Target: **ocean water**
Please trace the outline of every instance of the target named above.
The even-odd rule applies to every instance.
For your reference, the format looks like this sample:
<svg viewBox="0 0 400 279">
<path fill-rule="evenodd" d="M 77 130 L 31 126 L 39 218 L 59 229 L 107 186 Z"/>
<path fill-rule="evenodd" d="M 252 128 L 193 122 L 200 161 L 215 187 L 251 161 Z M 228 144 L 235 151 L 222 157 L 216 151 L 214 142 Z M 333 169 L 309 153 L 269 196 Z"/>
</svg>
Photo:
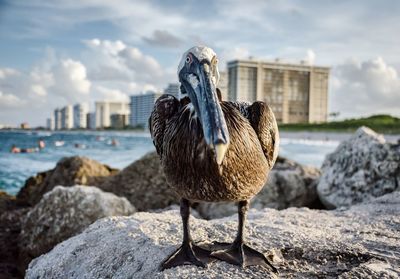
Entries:
<svg viewBox="0 0 400 279">
<path fill-rule="evenodd" d="M 0 131 L 0 189 L 12 194 L 16 194 L 27 178 L 39 172 L 54 168 L 58 160 L 64 157 L 77 155 L 91 158 L 115 168 L 124 168 L 150 151 L 155 150 L 150 136 L 147 132 L 83 131 L 56 132 Z M 308 135 L 281 133 L 280 155 L 307 165 L 320 167 L 326 154 L 334 151 L 340 141 L 335 138 L 331 139 L 325 136 L 312 136 Z M 19 148 L 35 148 L 40 138 L 46 143 L 46 147 L 39 152 L 14 154 L 9 151 L 14 143 Z M 119 143 L 116 147 L 111 144 L 113 139 Z"/>
</svg>

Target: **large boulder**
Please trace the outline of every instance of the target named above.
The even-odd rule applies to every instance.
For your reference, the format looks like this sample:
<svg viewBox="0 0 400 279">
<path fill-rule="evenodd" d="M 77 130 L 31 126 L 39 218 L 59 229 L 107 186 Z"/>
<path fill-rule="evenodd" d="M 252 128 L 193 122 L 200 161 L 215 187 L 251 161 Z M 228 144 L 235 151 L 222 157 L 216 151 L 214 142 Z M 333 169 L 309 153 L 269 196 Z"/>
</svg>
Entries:
<svg viewBox="0 0 400 279">
<path fill-rule="evenodd" d="M 14 278 L 19 278 L 22 276 L 18 269 L 17 261 L 18 257 L 18 238 L 21 228 L 21 222 L 28 209 L 19 206 L 15 197 L 8 194 L 6 192 L 0 191 L 0 279 L 7 278 L 7 279 Z"/>
<path fill-rule="evenodd" d="M 320 174 L 319 169 L 308 166 L 303 166 L 296 162 L 279 156 L 274 167 L 271 171 L 267 182 L 261 191 L 251 200 L 251 208 L 261 209 L 266 207 L 278 209 L 283 209 L 291 207 L 299 207 L 320 208 L 321 206 L 317 195 L 316 188 Z M 199 203 L 196 209 L 204 218 L 209 219 L 219 218 L 229 216 L 237 212 L 237 206 L 233 203 Z"/>
<path fill-rule="evenodd" d="M 23 278 L 23 271 L 21 272 L 17 264 L 19 252 L 18 245 L 18 237 L 20 233 L 21 229 L 21 223 L 29 208 L 15 208 L 13 204 L 11 209 L 9 206 L 8 209 L 4 211 L 0 211 L 0 279 L 4 279 Z"/>
<path fill-rule="evenodd" d="M 56 186 L 53 190 L 45 194 L 39 203 L 34 206 L 28 213 L 22 224 L 22 229 L 19 240 L 20 256 L 20 261 L 22 266 L 27 266 L 31 259 L 47 252 L 60 242 L 72 236 L 81 232 L 87 227 L 95 221 L 106 216 L 127 215 L 134 213 L 136 209 L 124 198 L 118 197 L 111 193 L 106 193 L 95 187 L 85 186 L 78 186 L 68 187 Z"/>
<path fill-rule="evenodd" d="M 5 192 L 0 190 L 0 214 L 6 211 L 11 210 L 17 208 L 17 205 L 15 196 L 9 195 L 9 194 Z"/>
<path fill-rule="evenodd" d="M 100 184 L 108 177 L 117 173 L 118 170 L 85 157 L 74 156 L 64 158 L 59 161 L 54 169 L 40 173 L 28 179 L 23 187 L 19 192 L 17 198 L 20 203 L 24 203 L 31 206 L 39 202 L 42 196 L 47 192 L 52 190 L 57 185 L 67 186 L 80 185 L 89 185 L 96 186 Z"/>
<path fill-rule="evenodd" d="M 317 187 L 318 194 L 322 203 L 328 208 L 335 208 L 343 206 L 348 206 L 369 200 L 400 189 L 400 149 L 398 145 L 394 145 L 386 142 L 382 135 L 378 134 L 366 127 L 360 127 L 351 138 L 342 142 L 333 153 L 327 156 L 324 161 L 322 168 L 322 174 Z"/>
<path fill-rule="evenodd" d="M 152 152 L 131 164 L 116 175 L 107 179 L 100 185 L 98 187 L 105 191 L 115 193 L 116 195 L 125 197 L 140 211 L 148 211 L 148 210 L 164 208 L 170 205 L 179 203 L 179 199 L 168 185 L 161 165 L 159 157 L 156 152 Z"/>
<path fill-rule="evenodd" d="M 356 206 L 347 211 L 323 211 L 304 208 L 292 208 L 280 211 L 273 209 L 251 210 L 249 217 L 248 243 L 255 248 L 269 255 L 273 263 L 279 271 L 282 278 L 396 278 L 400 265 L 398 233 L 400 229 L 399 217 L 400 211 L 400 191 L 377 199 L 369 204 Z M 51 252 L 33 260 L 30 264 L 26 274 L 26 279 L 56 278 L 276 278 L 269 269 L 257 267 L 242 268 L 218 261 L 213 263 L 206 269 L 193 266 L 185 266 L 159 271 L 160 263 L 180 245 L 182 235 L 181 222 L 178 211 L 167 211 L 162 213 L 137 213 L 129 217 L 113 217 L 100 220 L 93 224 L 82 233 L 56 246 Z M 227 218 L 209 221 L 192 218 L 191 228 L 194 240 L 223 241 L 232 241 L 237 227 L 236 216 Z"/>
</svg>

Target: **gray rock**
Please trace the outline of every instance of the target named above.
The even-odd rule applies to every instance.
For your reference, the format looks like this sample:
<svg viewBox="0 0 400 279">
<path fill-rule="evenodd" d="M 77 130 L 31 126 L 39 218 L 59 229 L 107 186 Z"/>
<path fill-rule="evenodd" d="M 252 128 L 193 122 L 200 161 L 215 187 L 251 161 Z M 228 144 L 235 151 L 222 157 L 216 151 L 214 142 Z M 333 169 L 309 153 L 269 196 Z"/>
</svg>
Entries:
<svg viewBox="0 0 400 279">
<path fill-rule="evenodd" d="M 348 206 L 366 201 L 400 189 L 400 151 L 397 145 L 386 143 L 382 135 L 377 134 L 367 127 L 360 127 L 351 138 L 342 142 L 333 153 L 327 156 L 324 161 L 322 168 L 322 174 L 317 187 L 317 191 L 321 201 L 327 208 L 335 208 L 343 206 Z"/>
<path fill-rule="evenodd" d="M 17 195 L 17 201 L 22 204 L 32 206 L 39 202 L 43 195 L 51 190 L 58 185 L 66 186 L 81 185 L 88 185 L 95 186 L 99 185 L 108 177 L 115 174 L 119 171 L 96 161 L 85 157 L 74 156 L 64 158 L 59 161 L 54 169 L 40 173 L 26 180 L 25 185 L 21 189 Z"/>
<path fill-rule="evenodd" d="M 292 208 L 280 211 L 274 209 L 252 210 L 249 215 L 250 225 L 248 233 L 248 241 L 250 245 L 268 254 L 279 271 L 282 278 L 362 278 L 397 278 L 400 265 L 400 248 L 399 237 L 400 191 L 376 199 L 370 203 L 352 207 L 348 210 L 321 211 L 304 208 Z M 257 267 L 250 267 L 245 269 L 222 262 L 211 263 L 207 269 L 190 266 L 184 266 L 171 269 L 162 272 L 158 270 L 160 263 L 177 248 L 181 241 L 182 230 L 178 211 L 168 211 L 161 213 L 137 213 L 129 217 L 111 217 L 97 221 L 82 233 L 59 244 L 51 252 L 31 261 L 26 274 L 26 278 L 155 278 L 274 278 L 269 270 Z M 223 241 L 232 241 L 236 231 L 237 224 L 236 217 L 208 221 L 192 218 L 191 227 L 194 240 Z"/>
<path fill-rule="evenodd" d="M 168 185 L 161 165 L 159 157 L 155 152 L 151 152 L 140 159 L 134 162 L 116 175 L 107 179 L 101 185 L 97 186 L 104 191 L 111 192 L 121 197 L 125 197 L 140 211 L 146 211 L 156 209 L 161 209 L 173 204 L 179 204 L 179 199 L 174 192 Z"/>
<path fill-rule="evenodd" d="M 95 187 L 85 186 L 78 186 L 68 187 L 56 186 L 53 190 L 45 194 L 39 203 L 30 210 L 22 224 L 22 230 L 19 237 L 20 259 L 21 265 L 27 265 L 31 259 L 49 251 L 57 244 L 66 239 L 81 232 L 87 227 L 95 221 L 106 216 L 127 215 L 134 213 L 136 209 L 124 198 L 118 197 L 111 193 L 106 193 Z"/>
<path fill-rule="evenodd" d="M 261 209 L 266 207 L 278 209 L 283 209 L 291 207 L 300 207 L 319 208 L 320 206 L 316 190 L 317 183 L 321 172 L 316 168 L 307 166 L 303 166 L 289 159 L 279 157 L 269 176 L 268 181 L 261 191 L 251 200 L 251 208 Z M 214 219 L 229 216 L 237 212 L 236 204 L 232 203 L 200 203 L 196 208 L 200 215 L 207 219 Z"/>
</svg>

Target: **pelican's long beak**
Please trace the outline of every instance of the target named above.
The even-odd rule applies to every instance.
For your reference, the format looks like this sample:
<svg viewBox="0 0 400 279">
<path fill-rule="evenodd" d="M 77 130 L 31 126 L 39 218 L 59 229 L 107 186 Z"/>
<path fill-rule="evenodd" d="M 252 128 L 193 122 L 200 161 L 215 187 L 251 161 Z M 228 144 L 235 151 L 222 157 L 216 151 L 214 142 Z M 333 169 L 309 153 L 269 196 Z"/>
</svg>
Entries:
<svg viewBox="0 0 400 279">
<path fill-rule="evenodd" d="M 206 143 L 215 151 L 215 158 L 218 165 L 222 164 L 224 158 L 229 145 L 229 135 L 225 119 L 218 98 L 216 89 L 215 80 L 211 80 L 212 76 L 210 70 L 210 65 L 206 62 L 198 62 L 193 73 L 187 73 L 183 76 L 186 81 L 184 84 L 187 91 L 196 111 L 200 118 Z"/>
</svg>

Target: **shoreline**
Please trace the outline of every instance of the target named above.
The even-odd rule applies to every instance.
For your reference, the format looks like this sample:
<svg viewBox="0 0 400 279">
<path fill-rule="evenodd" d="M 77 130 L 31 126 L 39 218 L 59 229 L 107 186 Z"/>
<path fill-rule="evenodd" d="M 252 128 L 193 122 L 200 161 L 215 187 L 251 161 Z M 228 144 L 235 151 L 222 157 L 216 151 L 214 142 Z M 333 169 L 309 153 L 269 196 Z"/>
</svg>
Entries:
<svg viewBox="0 0 400 279">
<path fill-rule="evenodd" d="M 284 129 L 279 131 L 280 136 L 281 138 L 313 140 L 340 141 L 348 139 L 355 132 L 343 131 L 313 131 L 309 130 L 289 131 Z M 98 134 L 111 133 L 132 134 L 146 137 L 150 137 L 150 134 L 148 130 L 53 130 L 17 129 L 0 129 L 0 133 L 15 132 L 19 133 L 36 134 L 40 136 L 42 134 L 52 134 L 56 133 L 61 134 Z M 400 134 L 389 134 L 379 133 L 383 135 L 387 142 L 396 143 L 400 138 Z"/>
</svg>

